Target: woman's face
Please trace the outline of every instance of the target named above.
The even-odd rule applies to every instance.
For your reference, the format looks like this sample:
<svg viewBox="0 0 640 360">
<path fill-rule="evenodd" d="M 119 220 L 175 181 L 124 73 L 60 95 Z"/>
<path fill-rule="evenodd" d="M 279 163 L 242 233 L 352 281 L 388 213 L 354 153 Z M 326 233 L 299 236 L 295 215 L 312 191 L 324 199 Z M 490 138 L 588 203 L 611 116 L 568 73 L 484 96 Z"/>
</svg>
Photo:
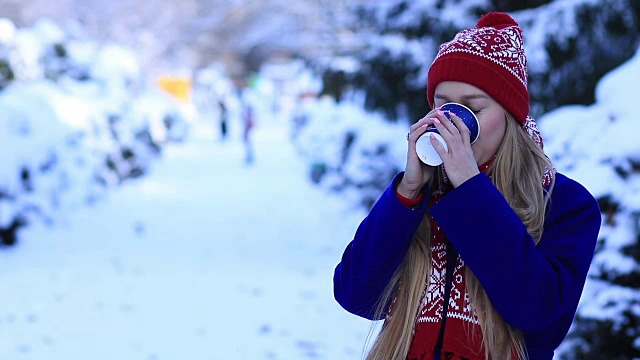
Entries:
<svg viewBox="0 0 640 360">
<path fill-rule="evenodd" d="M 453 81 L 445 81 L 438 84 L 435 90 L 434 100 L 436 108 L 448 102 L 456 102 L 465 105 L 474 112 L 478 119 L 480 124 L 480 135 L 476 142 L 471 146 L 473 151 L 475 160 L 478 165 L 482 165 L 495 155 L 503 139 L 506 127 L 505 109 L 494 100 L 485 92 L 474 86 L 466 83 Z"/>
</svg>

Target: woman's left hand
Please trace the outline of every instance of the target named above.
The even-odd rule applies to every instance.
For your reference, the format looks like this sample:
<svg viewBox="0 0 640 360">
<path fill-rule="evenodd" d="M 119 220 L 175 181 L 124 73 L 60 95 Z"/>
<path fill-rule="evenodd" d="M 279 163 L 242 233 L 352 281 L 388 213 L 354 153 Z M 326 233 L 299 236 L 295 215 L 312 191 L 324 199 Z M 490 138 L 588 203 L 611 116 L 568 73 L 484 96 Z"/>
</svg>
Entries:
<svg viewBox="0 0 640 360">
<path fill-rule="evenodd" d="M 474 157 L 470 142 L 470 132 L 468 128 L 464 123 L 457 115 L 450 113 L 451 117 L 451 121 L 446 117 L 442 111 L 438 111 L 437 116 L 438 121 L 434 124 L 440 134 L 444 139 L 447 146 L 448 150 L 443 147 L 435 137 L 431 136 L 431 142 L 434 148 L 443 161 L 443 165 L 448 176 L 454 187 L 457 187 L 466 181 L 479 173 L 478 166 Z"/>
</svg>

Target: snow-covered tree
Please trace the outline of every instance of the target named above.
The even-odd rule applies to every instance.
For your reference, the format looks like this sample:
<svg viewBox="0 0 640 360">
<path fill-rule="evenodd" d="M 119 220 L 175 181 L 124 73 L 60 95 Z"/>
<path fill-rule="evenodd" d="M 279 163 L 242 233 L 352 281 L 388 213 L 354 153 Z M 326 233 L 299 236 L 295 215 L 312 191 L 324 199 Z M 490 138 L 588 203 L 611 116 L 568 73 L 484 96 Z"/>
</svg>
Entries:
<svg viewBox="0 0 640 360">
<path fill-rule="evenodd" d="M 530 77 L 529 86 L 534 114 L 538 115 L 566 104 L 592 104 L 595 100 L 595 87 L 601 77 L 630 58 L 640 42 L 640 3 L 636 0 L 583 0 L 571 2 L 556 1 L 538 8 L 523 11 L 513 14 L 525 30 L 525 45 L 530 58 L 529 69 Z"/>
<path fill-rule="evenodd" d="M 633 58 L 606 75 L 598 84 L 596 90 L 596 102 L 589 106 L 565 106 L 544 116 L 541 120 L 541 129 L 545 137 L 546 149 L 559 170 L 584 184 L 599 201 L 603 218 L 603 223 L 596 252 L 584 293 L 569 337 L 564 345 L 561 358 L 570 360 L 623 359 L 640 359 L 640 148 L 634 135 L 638 128 L 636 93 L 630 90 L 640 79 L 640 47 Z"/>
<path fill-rule="evenodd" d="M 337 48 L 344 49 L 351 47 L 357 37 L 347 28 L 351 15 L 348 9 L 350 5 L 360 3 L 365 0 L 306 0 L 294 2 L 282 0 L 260 1 L 238 0 L 234 1 L 212 0 L 149 0 L 145 1 L 129 0 L 108 1 L 90 0 L 66 0 L 53 2 L 46 0 L 17 1 L 13 0 L 0 0 L 0 8 L 8 10 L 4 16 L 11 16 L 19 25 L 32 25 L 39 17 L 48 17 L 77 33 L 100 42 L 112 41 L 137 49 L 142 63 L 147 67 L 154 67 L 161 71 L 168 71 L 177 66 L 204 67 L 214 62 L 225 61 L 230 68 L 242 62 L 247 63 L 250 71 L 257 71 L 256 59 L 261 62 L 272 53 L 282 51 L 314 58 L 332 55 Z"/>
<path fill-rule="evenodd" d="M 530 80 L 529 85 L 533 115 L 538 115 L 565 104 L 589 104 L 593 102 L 595 84 L 604 74 L 631 57 L 640 39 L 640 2 L 632 0 L 620 0 L 538 1 L 514 2 L 479 0 L 470 1 L 450 0 L 426 0 L 416 1 L 394 0 L 381 3 L 370 3 L 357 7 L 358 21 L 353 26 L 364 38 L 363 42 L 368 45 L 356 54 L 362 64 L 360 70 L 343 79 L 366 92 L 366 108 L 383 110 L 392 122 L 399 118 L 413 122 L 428 110 L 425 95 L 428 68 L 436 54 L 438 45 L 451 39 L 459 29 L 473 27 L 481 14 L 491 11 L 509 11 L 522 27 L 525 35 L 525 47 L 529 58 Z M 326 72 L 334 72 L 329 65 Z"/>
<path fill-rule="evenodd" d="M 354 8 L 358 20 L 353 27 L 360 35 L 367 46 L 357 53 L 350 55 L 360 59 L 362 64 L 358 70 L 347 75 L 344 80 L 365 92 L 365 106 L 371 110 L 382 110 L 390 121 L 401 119 L 416 119 L 428 109 L 425 94 L 428 66 L 436 54 L 438 44 L 453 37 L 458 30 L 471 26 L 480 14 L 490 7 L 488 1 L 442 1 L 434 0 L 412 1 L 394 0 L 381 3 L 370 3 Z M 325 77 L 330 78 L 337 71 L 329 65 Z"/>
</svg>

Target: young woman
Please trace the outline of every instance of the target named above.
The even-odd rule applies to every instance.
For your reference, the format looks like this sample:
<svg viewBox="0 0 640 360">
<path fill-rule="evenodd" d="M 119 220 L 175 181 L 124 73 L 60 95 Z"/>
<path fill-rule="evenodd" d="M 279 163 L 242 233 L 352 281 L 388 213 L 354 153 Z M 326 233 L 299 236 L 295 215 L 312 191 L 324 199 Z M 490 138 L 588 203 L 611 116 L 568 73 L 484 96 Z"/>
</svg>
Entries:
<svg viewBox="0 0 640 360">
<path fill-rule="evenodd" d="M 366 358 L 376 360 L 431 359 L 552 359 L 554 351 L 566 336 L 574 316 L 592 258 L 601 222 L 598 203 L 584 187 L 556 171 L 542 149 L 542 139 L 532 118 L 528 117 L 527 65 L 521 29 L 511 17 L 503 13 L 490 13 L 481 18 L 476 27 L 459 32 L 453 40 L 442 45 L 429 71 L 427 97 L 433 110 L 412 126 L 408 135 L 408 151 L 405 171 L 397 175 L 359 227 L 335 271 L 334 291 L 337 301 L 349 312 L 373 320 L 385 321 Z M 431 124 L 435 126 L 446 142 L 447 150 L 432 136 L 431 142 L 444 162 L 438 167 L 427 166 L 420 161 L 415 152 L 416 141 Z M 471 146 L 468 127 L 454 114 L 450 122 L 438 107 L 448 102 L 462 103 L 475 112 L 480 124 L 480 138 Z"/>
</svg>

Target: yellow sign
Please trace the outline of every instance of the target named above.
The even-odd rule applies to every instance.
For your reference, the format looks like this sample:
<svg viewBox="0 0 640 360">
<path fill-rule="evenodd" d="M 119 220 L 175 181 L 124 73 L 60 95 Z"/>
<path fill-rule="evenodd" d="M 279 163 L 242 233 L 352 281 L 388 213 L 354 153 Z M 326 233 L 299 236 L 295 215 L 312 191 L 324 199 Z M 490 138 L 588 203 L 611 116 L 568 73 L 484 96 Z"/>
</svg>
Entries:
<svg viewBox="0 0 640 360">
<path fill-rule="evenodd" d="M 157 82 L 159 87 L 165 91 L 172 95 L 180 101 L 184 103 L 189 103 L 191 100 L 191 96 L 192 84 L 191 79 L 187 77 L 173 76 L 163 76 L 159 77 Z"/>
</svg>

